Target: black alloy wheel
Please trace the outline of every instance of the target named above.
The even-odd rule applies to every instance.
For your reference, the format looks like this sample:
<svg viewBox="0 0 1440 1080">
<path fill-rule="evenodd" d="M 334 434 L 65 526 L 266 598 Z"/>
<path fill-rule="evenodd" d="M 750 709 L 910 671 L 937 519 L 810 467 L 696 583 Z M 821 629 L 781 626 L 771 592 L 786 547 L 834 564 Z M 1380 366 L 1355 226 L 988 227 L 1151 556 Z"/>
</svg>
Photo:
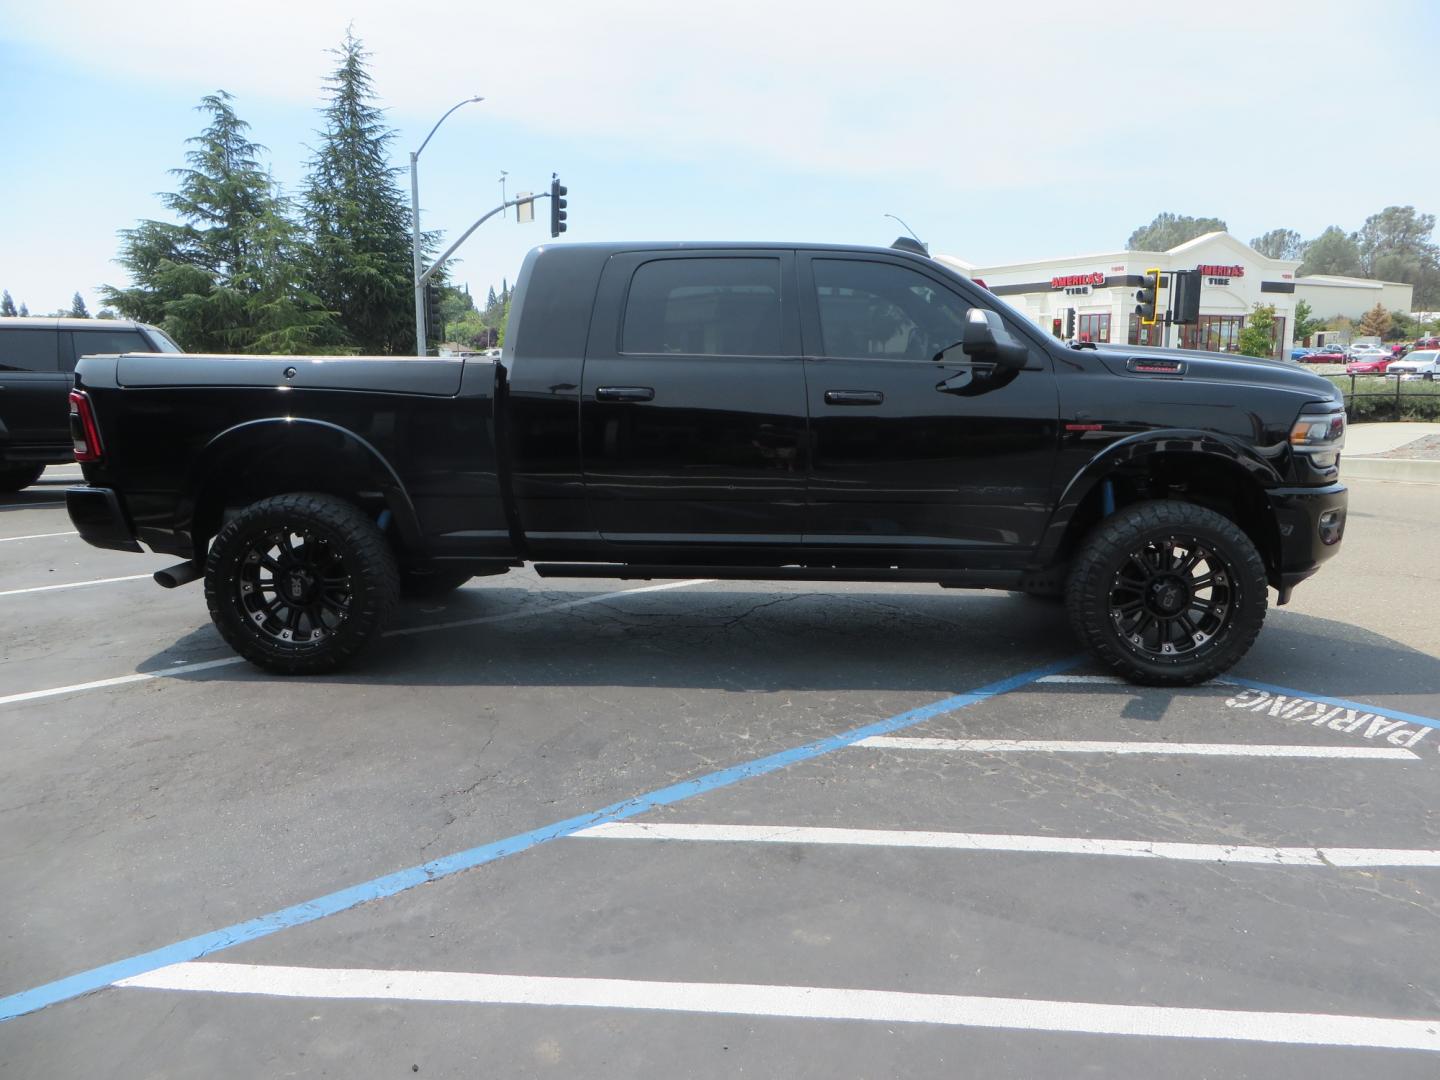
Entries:
<svg viewBox="0 0 1440 1080">
<path fill-rule="evenodd" d="M 379 529 L 358 507 L 330 495 L 298 493 L 268 498 L 247 506 L 226 523 L 212 544 L 206 561 L 205 592 L 212 619 L 226 641 L 245 658 L 268 670 L 282 674 L 318 673 L 343 668 L 379 637 L 385 618 L 399 596 L 399 576 L 394 556 Z"/>
<path fill-rule="evenodd" d="M 1140 541 L 1114 576 L 1109 595 L 1109 614 L 1121 636 L 1137 654 L 1151 661 L 1165 661 L 1200 649 L 1227 630 L 1234 612 L 1233 569 L 1218 554 L 1194 538 L 1174 535 Z"/>
<path fill-rule="evenodd" d="M 1152 685 L 1189 685 L 1207 680 L 1230 668 L 1247 652 L 1263 624 L 1268 602 L 1266 567 L 1250 538 L 1235 522 L 1213 510 L 1175 499 L 1131 504 L 1102 521 L 1087 538 L 1073 562 L 1066 592 L 1067 609 L 1075 632 L 1097 658 L 1132 681 Z"/>
</svg>

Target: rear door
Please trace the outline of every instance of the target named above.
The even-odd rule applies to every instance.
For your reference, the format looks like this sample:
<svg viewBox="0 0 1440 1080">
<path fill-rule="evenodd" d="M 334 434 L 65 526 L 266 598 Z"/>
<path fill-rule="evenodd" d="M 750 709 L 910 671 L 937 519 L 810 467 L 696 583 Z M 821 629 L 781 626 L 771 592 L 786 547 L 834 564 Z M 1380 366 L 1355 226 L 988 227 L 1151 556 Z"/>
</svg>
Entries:
<svg viewBox="0 0 1440 1080">
<path fill-rule="evenodd" d="M 580 419 L 584 478 L 592 515 L 600 534 L 611 544 L 669 547 L 796 545 L 802 540 L 806 477 L 806 401 L 792 252 L 773 249 L 628 253 L 611 257 L 602 275 L 583 368 Z"/>
<path fill-rule="evenodd" d="M 0 327 L 0 422 L 5 430 L 0 435 L 0 447 L 7 457 L 23 461 L 28 454 L 49 447 L 70 445 L 68 426 L 68 396 L 73 376 L 62 369 L 60 335 L 55 328 Z"/>
<path fill-rule="evenodd" d="M 1049 489 L 1058 443 L 1058 396 L 1048 354 L 1036 345 L 1024 370 L 1004 373 L 971 361 L 958 347 L 970 306 L 990 306 L 981 292 L 970 298 L 944 276 L 899 259 L 814 252 L 800 255 L 808 394 L 812 435 L 811 498 L 806 544 L 863 559 L 914 565 L 961 565 L 975 557 L 1019 561 L 1036 545 L 1049 515 Z M 1030 341 L 1021 327 L 1009 327 L 1018 340 Z"/>
</svg>

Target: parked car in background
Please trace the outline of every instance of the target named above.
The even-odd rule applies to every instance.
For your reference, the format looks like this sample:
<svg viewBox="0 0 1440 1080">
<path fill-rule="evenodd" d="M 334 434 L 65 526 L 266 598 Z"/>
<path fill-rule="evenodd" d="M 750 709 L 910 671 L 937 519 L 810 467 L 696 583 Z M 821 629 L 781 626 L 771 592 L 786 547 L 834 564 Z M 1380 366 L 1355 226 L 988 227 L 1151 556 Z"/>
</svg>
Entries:
<svg viewBox="0 0 1440 1080">
<path fill-rule="evenodd" d="M 1301 358 L 1302 363 L 1311 363 L 1338 364 L 1346 362 L 1347 356 L 1340 346 L 1324 346 Z"/>
<path fill-rule="evenodd" d="M 1370 374 L 1383 374 L 1389 366 L 1397 358 L 1386 355 L 1364 357 L 1353 360 L 1346 365 L 1346 373 L 1351 375 Z"/>
<path fill-rule="evenodd" d="M 121 352 L 180 352 L 179 347 L 158 328 L 126 320 L 10 317 L 0 320 L 0 491 L 18 491 L 38 481 L 46 466 L 74 461 L 67 399 L 74 382 L 73 372 L 79 356 Z"/>
<path fill-rule="evenodd" d="M 1309 347 L 1294 347 L 1289 354 L 1292 361 L 1302 362 L 1317 350 Z"/>
<path fill-rule="evenodd" d="M 1440 348 L 1429 350 L 1418 350 L 1399 360 L 1392 361 L 1388 367 L 1387 374 L 1407 379 L 1421 379 L 1432 381 L 1440 368 Z"/>
<path fill-rule="evenodd" d="M 1418 338 L 1411 347 L 1412 350 L 1440 348 L 1440 337 L 1431 336 Z"/>
</svg>

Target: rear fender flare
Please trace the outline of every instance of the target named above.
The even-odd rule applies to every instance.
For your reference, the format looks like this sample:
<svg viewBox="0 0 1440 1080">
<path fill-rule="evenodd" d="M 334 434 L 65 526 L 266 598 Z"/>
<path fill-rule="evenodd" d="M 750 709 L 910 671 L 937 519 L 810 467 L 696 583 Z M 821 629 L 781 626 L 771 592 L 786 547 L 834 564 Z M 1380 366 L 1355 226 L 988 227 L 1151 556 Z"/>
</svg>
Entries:
<svg viewBox="0 0 1440 1080">
<path fill-rule="evenodd" d="M 254 467 L 268 457 L 283 455 L 287 460 L 311 463 L 317 460 L 333 461 L 339 474 L 346 465 L 365 477 L 367 487 L 379 492 L 392 516 L 392 522 L 404 547 L 419 551 L 424 546 L 417 512 L 401 478 L 381 453 L 363 437 L 340 425 L 316 419 L 275 417 L 246 421 L 220 432 L 209 441 L 191 464 L 183 497 L 177 508 L 177 524 L 183 531 L 191 532 L 208 487 L 216 478 Z"/>
</svg>

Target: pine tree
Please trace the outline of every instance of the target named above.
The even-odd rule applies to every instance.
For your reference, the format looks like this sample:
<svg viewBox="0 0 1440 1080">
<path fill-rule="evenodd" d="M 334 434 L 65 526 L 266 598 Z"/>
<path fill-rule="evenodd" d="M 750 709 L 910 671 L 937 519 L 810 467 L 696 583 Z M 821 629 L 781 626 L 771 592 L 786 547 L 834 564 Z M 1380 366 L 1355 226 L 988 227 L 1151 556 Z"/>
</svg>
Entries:
<svg viewBox="0 0 1440 1080">
<path fill-rule="evenodd" d="M 368 354 L 403 354 L 412 351 L 414 340 L 413 270 L 409 207 L 398 185 L 387 152 L 395 133 L 384 124 L 365 64 L 368 54 L 348 29 L 343 44 L 333 52 L 339 64 L 328 80 L 329 103 L 323 110 L 322 144 L 309 162 L 310 171 L 303 195 L 303 215 L 311 249 L 310 281 L 314 292 L 336 316 L 349 344 Z"/>
<path fill-rule="evenodd" d="M 1358 327 L 1362 335 L 1383 338 L 1390 329 L 1392 324 L 1392 318 L 1390 314 L 1379 302 L 1362 317 Z"/>
<path fill-rule="evenodd" d="M 0 296 L 0 317 L 15 317 L 18 313 L 13 299 L 8 290 L 3 290 L 3 296 Z"/>
<path fill-rule="evenodd" d="M 71 307 L 67 314 L 68 317 L 79 318 L 90 318 L 85 302 L 79 291 L 73 294 Z"/>
<path fill-rule="evenodd" d="M 29 317 L 30 313 L 27 305 L 22 302 L 19 307 L 18 315 L 21 317 Z"/>
<path fill-rule="evenodd" d="M 196 110 L 210 115 L 207 128 L 188 142 L 187 167 L 171 171 L 179 180 L 178 191 L 161 195 L 162 203 L 180 219 L 180 224 L 146 220 L 123 232 L 119 261 L 135 281 L 130 288 L 103 287 L 104 300 L 123 316 L 161 325 L 187 350 L 209 352 L 289 353 L 324 350 L 334 343 L 333 319 L 301 285 L 300 234 L 288 215 L 288 205 L 259 160 L 263 147 L 247 138 L 248 124 L 235 114 L 230 93 L 221 91 L 203 98 Z"/>
</svg>

